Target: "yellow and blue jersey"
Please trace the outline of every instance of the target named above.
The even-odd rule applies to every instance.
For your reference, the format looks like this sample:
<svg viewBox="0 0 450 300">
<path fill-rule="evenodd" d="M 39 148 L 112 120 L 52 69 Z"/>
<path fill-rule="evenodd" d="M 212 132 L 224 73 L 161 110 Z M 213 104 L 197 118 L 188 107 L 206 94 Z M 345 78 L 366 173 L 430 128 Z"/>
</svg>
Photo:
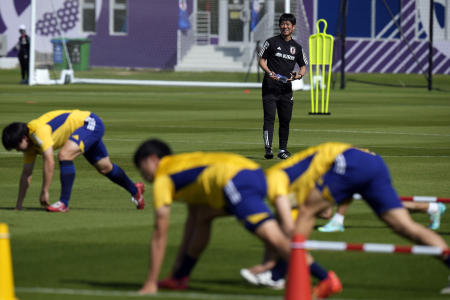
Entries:
<svg viewBox="0 0 450 300">
<path fill-rule="evenodd" d="M 268 195 L 269 201 L 273 203 L 277 196 L 287 196 L 292 192 L 295 196 L 296 200 L 299 205 L 303 203 L 320 178 L 327 172 L 335 161 L 337 156 L 352 147 L 351 145 L 342 143 L 333 143 L 331 142 L 308 148 L 292 156 L 288 159 L 271 167 L 266 171 L 266 175 L 268 187 Z"/>
<path fill-rule="evenodd" d="M 87 111 L 73 110 L 57 110 L 46 113 L 38 118 L 31 121 L 27 124 L 29 131 L 29 137 L 33 144 L 31 148 L 24 153 L 24 163 L 33 163 L 37 154 L 41 154 L 51 147 L 55 149 L 61 148 L 64 144 L 74 132 L 85 124 L 85 120 L 90 116 L 91 112 Z"/>
<path fill-rule="evenodd" d="M 225 206 L 224 193 L 224 189 L 230 180 L 240 172 L 244 170 L 256 170 L 260 168 L 258 164 L 241 156 L 235 154 L 221 153 L 193 152 L 166 156 L 162 158 L 155 175 L 153 194 L 153 206 L 156 208 L 166 205 L 170 205 L 173 201 L 181 201 L 190 204 L 204 204 L 214 208 L 222 208 Z"/>
<path fill-rule="evenodd" d="M 276 165 L 266 171 L 269 199 L 273 201 L 279 196 L 293 194 L 298 205 L 302 205 L 314 187 L 320 192 L 325 200 L 339 204 L 346 200 L 351 198 L 354 193 L 359 193 L 379 216 L 389 210 L 403 207 L 392 185 L 388 169 L 381 157 L 367 150 L 355 148 L 348 144 L 340 143 L 326 143 L 311 148 L 294 155 L 286 161 Z"/>
</svg>

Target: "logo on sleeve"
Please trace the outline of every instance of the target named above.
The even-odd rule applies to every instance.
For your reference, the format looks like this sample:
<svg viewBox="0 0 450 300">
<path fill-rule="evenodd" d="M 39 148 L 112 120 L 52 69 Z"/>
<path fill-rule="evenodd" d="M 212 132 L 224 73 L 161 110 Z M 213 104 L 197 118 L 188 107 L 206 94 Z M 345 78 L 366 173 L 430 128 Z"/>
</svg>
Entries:
<svg viewBox="0 0 450 300">
<path fill-rule="evenodd" d="M 281 51 L 281 47 L 276 47 L 278 48 L 276 49 Z"/>
<path fill-rule="evenodd" d="M 42 141 L 34 132 L 31 136 L 32 139 L 35 143 L 36 144 L 40 147 L 42 147 L 43 142 Z"/>
<path fill-rule="evenodd" d="M 296 52 L 296 48 L 292 46 L 290 48 L 290 52 L 293 56 Z"/>
</svg>

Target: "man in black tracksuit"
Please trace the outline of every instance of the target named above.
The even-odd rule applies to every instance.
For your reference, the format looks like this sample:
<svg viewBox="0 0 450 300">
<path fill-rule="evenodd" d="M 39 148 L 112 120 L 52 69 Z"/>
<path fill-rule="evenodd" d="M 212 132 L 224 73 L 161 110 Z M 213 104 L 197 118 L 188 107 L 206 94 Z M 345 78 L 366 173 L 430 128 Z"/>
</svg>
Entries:
<svg viewBox="0 0 450 300">
<path fill-rule="evenodd" d="M 287 150 L 287 145 L 289 133 L 289 124 L 291 119 L 293 103 L 293 97 L 291 80 L 301 79 L 306 72 L 306 59 L 304 56 L 302 48 L 296 41 L 292 39 L 292 33 L 296 26 L 296 19 L 294 15 L 290 14 L 282 14 L 279 20 L 280 34 L 266 40 L 259 54 L 260 58 L 259 63 L 260 67 L 265 71 L 262 87 L 262 94 L 264 117 L 263 133 L 265 148 L 265 159 L 273 159 L 272 144 L 275 114 L 278 109 L 279 127 L 279 149 L 278 158 L 283 159 L 289 158 L 290 154 Z M 298 73 L 292 73 L 296 63 L 300 68 Z"/>
<path fill-rule="evenodd" d="M 19 29 L 20 34 L 19 41 L 17 45 L 18 50 L 19 50 L 18 54 L 18 58 L 20 63 L 22 80 L 21 81 L 22 84 L 26 84 L 28 83 L 29 75 L 29 57 L 30 43 L 30 39 L 25 30 L 26 29 L 24 25 L 21 25 Z"/>
</svg>

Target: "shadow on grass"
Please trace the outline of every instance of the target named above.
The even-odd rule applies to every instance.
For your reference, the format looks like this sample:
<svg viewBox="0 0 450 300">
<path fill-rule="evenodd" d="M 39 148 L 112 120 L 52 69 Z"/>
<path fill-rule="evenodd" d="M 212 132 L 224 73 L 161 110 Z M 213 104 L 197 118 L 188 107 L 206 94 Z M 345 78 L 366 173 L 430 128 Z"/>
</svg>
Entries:
<svg viewBox="0 0 450 300">
<path fill-rule="evenodd" d="M 41 211 L 46 212 L 45 209 L 46 208 L 33 207 L 29 207 L 31 208 L 23 208 L 20 210 L 16 210 L 19 211 Z M 0 210 L 8 210 L 12 211 L 16 209 L 13 207 L 0 207 Z"/>
<path fill-rule="evenodd" d="M 427 288 L 426 286 L 401 286 L 397 285 L 377 284 L 367 284 L 358 282 L 360 283 L 355 284 L 347 283 L 345 285 L 346 288 L 356 290 L 361 290 L 368 291 L 373 290 L 376 292 L 382 291 L 387 293 L 391 292 L 396 293 L 413 293 L 411 292 L 420 293 L 424 293 L 437 292 L 431 288 Z"/>
<path fill-rule="evenodd" d="M 263 291 L 263 289 L 249 289 L 249 285 L 239 280 L 213 280 L 202 279 L 198 280 L 193 280 L 190 285 L 187 291 L 204 292 L 218 292 L 214 289 L 207 288 L 207 286 L 216 285 L 223 287 L 220 291 L 221 294 L 228 294 L 232 295 L 237 293 L 232 290 L 226 290 L 229 288 L 235 289 L 236 287 L 243 288 L 240 291 L 246 290 L 252 293 L 256 292 Z M 109 281 L 79 280 L 80 279 L 66 279 L 64 280 L 60 280 L 60 284 L 80 284 L 89 286 L 95 288 L 109 289 L 113 289 L 125 291 L 138 291 L 142 286 L 142 282 L 136 283 L 131 282 Z M 170 291 L 167 289 L 159 289 L 162 291 Z"/>
<path fill-rule="evenodd" d="M 450 232 L 436 232 L 440 235 L 442 235 L 446 236 L 450 235 Z"/>
<path fill-rule="evenodd" d="M 106 281 L 101 281 L 83 280 L 73 279 L 69 279 L 67 280 L 60 280 L 61 283 L 66 284 L 81 284 L 91 286 L 91 287 L 110 288 L 133 291 L 137 291 L 138 290 L 142 287 L 142 283 L 128 283 L 124 282 Z"/>
</svg>

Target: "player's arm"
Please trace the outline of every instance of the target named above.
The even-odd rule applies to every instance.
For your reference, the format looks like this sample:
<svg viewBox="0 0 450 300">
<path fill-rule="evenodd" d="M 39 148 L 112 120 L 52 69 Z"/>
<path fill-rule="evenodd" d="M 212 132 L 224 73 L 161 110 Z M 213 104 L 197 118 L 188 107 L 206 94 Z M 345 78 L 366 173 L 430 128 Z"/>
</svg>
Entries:
<svg viewBox="0 0 450 300">
<path fill-rule="evenodd" d="M 290 81 L 297 80 L 301 79 L 306 73 L 306 66 L 302 66 L 302 68 L 301 66 L 298 72 L 295 72 L 291 73 L 291 77 L 289 79 Z"/>
<path fill-rule="evenodd" d="M 259 65 L 264 72 L 269 75 L 272 79 L 277 80 L 278 80 L 278 78 L 275 73 L 270 70 L 267 64 L 267 58 L 269 57 L 270 53 L 270 45 L 268 41 L 265 41 L 259 53 L 259 57 L 260 57 L 259 61 Z"/>
<path fill-rule="evenodd" d="M 306 74 L 306 70 L 307 60 L 305 55 L 304 54 L 303 49 L 301 49 L 297 57 L 296 61 L 299 67 L 299 71 L 296 73 L 292 73 L 290 74 L 294 76 L 291 77 L 291 80 L 296 80 L 300 79 Z"/>
<path fill-rule="evenodd" d="M 259 65 L 263 70 L 265 73 L 269 75 L 272 79 L 277 80 L 278 80 L 278 78 L 274 72 L 273 72 L 268 68 L 266 59 L 262 57 L 260 57 L 259 61 Z"/>
<path fill-rule="evenodd" d="M 49 190 L 53 175 L 54 171 L 54 164 L 53 147 L 49 147 L 48 149 L 43 152 L 43 179 L 40 197 L 40 201 L 41 205 L 45 206 L 49 205 Z"/>
<path fill-rule="evenodd" d="M 34 163 L 25 163 L 23 167 L 22 173 L 20 179 L 19 186 L 19 190 L 16 204 L 16 208 L 17 210 L 21 210 L 22 209 L 22 205 L 32 178 L 32 173 L 34 165 Z"/>
<path fill-rule="evenodd" d="M 169 224 L 170 206 L 163 206 L 155 210 L 155 221 L 153 234 L 150 247 L 150 264 L 148 272 L 147 278 L 143 286 L 139 292 L 141 294 L 152 294 L 157 292 L 157 284 L 159 275 L 164 258 L 167 241 L 167 236 Z"/>
<path fill-rule="evenodd" d="M 292 219 L 291 210 L 291 206 L 288 195 L 280 195 L 276 197 L 275 202 L 275 207 L 280 220 L 280 224 L 283 231 L 287 236 L 291 236 L 293 232 L 294 228 L 294 220 Z"/>
</svg>

